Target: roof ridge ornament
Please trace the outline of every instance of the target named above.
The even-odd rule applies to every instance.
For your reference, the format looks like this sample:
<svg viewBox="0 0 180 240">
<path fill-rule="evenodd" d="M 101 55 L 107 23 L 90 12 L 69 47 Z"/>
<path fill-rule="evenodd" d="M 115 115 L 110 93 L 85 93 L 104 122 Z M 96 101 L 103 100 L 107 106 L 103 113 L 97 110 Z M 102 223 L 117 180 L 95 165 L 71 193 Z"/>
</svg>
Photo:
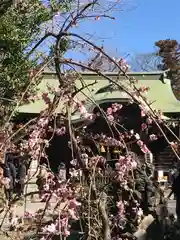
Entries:
<svg viewBox="0 0 180 240">
<path fill-rule="evenodd" d="M 167 84 L 171 81 L 170 80 L 168 77 L 168 72 L 171 70 L 169 69 L 168 69 L 164 71 L 161 76 L 160 79 L 162 82 L 162 83 Z"/>
</svg>

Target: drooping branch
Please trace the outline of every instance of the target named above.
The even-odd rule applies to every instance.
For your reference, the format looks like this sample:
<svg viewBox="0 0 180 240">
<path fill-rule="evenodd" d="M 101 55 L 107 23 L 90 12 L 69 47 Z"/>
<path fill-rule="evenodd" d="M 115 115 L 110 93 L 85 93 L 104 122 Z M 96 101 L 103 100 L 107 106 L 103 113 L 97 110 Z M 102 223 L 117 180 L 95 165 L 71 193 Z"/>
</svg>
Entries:
<svg viewBox="0 0 180 240">
<path fill-rule="evenodd" d="M 99 203 L 99 210 L 101 217 L 103 227 L 102 228 L 103 240 L 111 240 L 111 233 L 109 224 L 109 220 L 107 212 L 107 194 L 104 192 L 102 192 L 100 196 Z"/>
<path fill-rule="evenodd" d="M 61 56 L 60 47 L 61 41 L 62 39 L 70 28 L 75 24 L 79 17 L 81 17 L 83 13 L 93 5 L 97 3 L 97 0 L 96 0 L 87 4 L 79 11 L 78 12 L 76 16 L 72 19 L 66 27 L 65 26 L 66 25 L 66 21 L 65 21 L 60 30 L 56 38 L 57 39 L 56 41 L 54 53 L 55 53 L 55 67 L 57 75 L 60 85 L 64 84 L 63 83 L 62 75 L 61 72 L 60 65 L 58 60 L 59 60 Z M 65 27 L 65 29 L 63 28 Z"/>
</svg>

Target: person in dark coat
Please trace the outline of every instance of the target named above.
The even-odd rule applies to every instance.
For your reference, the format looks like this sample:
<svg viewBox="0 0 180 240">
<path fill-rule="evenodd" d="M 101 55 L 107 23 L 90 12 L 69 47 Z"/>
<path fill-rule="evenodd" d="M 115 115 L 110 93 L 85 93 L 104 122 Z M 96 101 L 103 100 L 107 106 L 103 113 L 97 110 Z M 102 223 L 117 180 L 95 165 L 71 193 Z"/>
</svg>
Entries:
<svg viewBox="0 0 180 240">
<path fill-rule="evenodd" d="M 13 179 L 10 168 L 8 164 L 4 164 L 4 177 L 9 179 L 9 182 L 8 187 L 6 184 L 5 189 L 5 194 L 8 201 L 11 201 L 13 198 Z"/>
<path fill-rule="evenodd" d="M 176 214 L 179 221 L 180 219 L 180 169 L 178 169 L 178 173 L 179 172 L 177 176 L 174 179 L 172 186 L 172 190 L 167 199 L 169 199 L 172 194 L 174 194 L 174 195 L 176 199 Z"/>
<path fill-rule="evenodd" d="M 6 168 L 9 168 L 10 172 L 10 173 L 12 180 L 13 189 L 15 188 L 16 172 L 16 168 L 14 162 L 15 158 L 16 158 L 13 153 L 9 152 L 6 154 L 5 163 Z"/>
<path fill-rule="evenodd" d="M 6 185 L 5 187 L 5 191 L 6 197 L 8 201 L 11 201 L 13 197 L 13 193 L 15 186 L 16 173 L 16 169 L 14 165 L 14 157 L 12 152 L 8 151 L 5 156 L 5 161 L 3 165 L 4 174 L 3 174 L 5 178 L 8 178 L 9 179 L 9 183 L 8 188 Z"/>
<path fill-rule="evenodd" d="M 17 193 L 18 197 L 22 198 L 24 194 L 25 179 L 26 175 L 26 169 L 25 158 L 23 158 L 23 155 L 20 159 L 19 157 L 19 162 L 17 170 L 17 174 L 16 178 L 17 184 Z"/>
</svg>

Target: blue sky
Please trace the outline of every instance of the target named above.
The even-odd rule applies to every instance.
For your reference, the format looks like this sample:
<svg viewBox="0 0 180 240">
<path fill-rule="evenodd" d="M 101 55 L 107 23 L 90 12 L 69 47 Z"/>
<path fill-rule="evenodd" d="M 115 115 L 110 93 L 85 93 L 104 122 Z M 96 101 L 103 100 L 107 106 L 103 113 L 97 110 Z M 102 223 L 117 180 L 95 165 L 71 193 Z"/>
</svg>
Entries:
<svg viewBox="0 0 180 240">
<path fill-rule="evenodd" d="M 71 29 L 72 32 L 76 32 L 82 36 L 90 37 L 86 34 L 92 35 L 92 41 L 99 45 L 104 45 L 106 52 L 112 56 L 119 57 L 124 57 L 129 61 L 130 59 L 139 54 L 155 52 L 154 42 L 163 39 L 171 38 L 180 41 L 180 35 L 179 28 L 180 16 L 179 12 L 180 6 L 180 0 L 172 0 L 172 3 L 168 0 L 120 0 L 120 5 L 118 11 L 111 12 L 111 15 L 115 17 L 117 20 L 101 19 L 99 22 L 92 19 L 80 22 L 78 27 Z M 66 53 L 66 56 L 74 58 L 77 60 L 82 60 L 87 59 L 86 55 L 82 54 L 78 51 Z M 107 0 L 102 0 L 105 6 Z M 112 2 L 116 2 L 116 0 L 108 0 Z M 131 58 L 126 58 L 127 54 Z M 58 22 L 59 17 L 57 17 Z"/>
<path fill-rule="evenodd" d="M 78 31 L 79 32 L 87 32 L 93 34 L 93 36 L 97 36 L 97 42 L 101 42 L 104 37 L 104 44 L 106 47 L 107 51 L 113 54 L 117 53 L 130 54 L 136 54 L 144 52 L 150 52 L 154 51 L 154 42 L 161 39 L 172 38 L 180 40 L 179 24 L 180 20 L 180 16 L 179 12 L 180 6 L 180 0 L 172 0 L 172 3 L 168 0 L 121 0 L 123 1 L 121 9 L 122 10 L 111 14 L 116 17 L 115 21 L 111 20 L 91 21 L 82 24 Z"/>
</svg>

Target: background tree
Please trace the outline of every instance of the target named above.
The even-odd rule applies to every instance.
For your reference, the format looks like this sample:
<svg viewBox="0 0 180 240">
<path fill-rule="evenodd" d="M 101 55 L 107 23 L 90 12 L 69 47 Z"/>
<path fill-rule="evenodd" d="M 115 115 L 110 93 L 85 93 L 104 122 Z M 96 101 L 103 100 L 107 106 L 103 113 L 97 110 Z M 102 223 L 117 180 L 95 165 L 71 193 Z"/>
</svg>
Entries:
<svg viewBox="0 0 180 240">
<path fill-rule="evenodd" d="M 154 52 L 150 53 L 148 53 L 136 54 L 135 56 L 131 57 L 129 63 L 131 67 L 131 70 L 137 72 L 143 71 L 145 72 L 156 71 L 160 70 L 159 67 L 159 66 L 161 62 L 161 58 Z"/>
<path fill-rule="evenodd" d="M 20 104 L 26 101 L 36 88 L 37 82 L 33 78 L 37 73 L 42 65 L 46 63 L 50 57 L 48 53 L 44 53 L 41 49 L 36 49 L 31 57 L 28 57 L 32 48 L 41 37 L 44 31 L 48 30 L 49 22 L 58 11 L 66 11 L 68 6 L 68 1 L 62 1 L 58 2 L 49 0 L 47 5 L 43 5 L 42 1 L 36 0 L 27 0 L 25 1 L 18 1 L 5 7 L 6 11 L 0 16 L 0 45 L 1 51 L 5 51 L 5 58 L 0 58 L 0 106 L 1 110 L 0 112 L 1 116 L 8 116 L 8 112 L 18 103 L 21 98 L 22 93 L 24 93 L 23 101 Z"/>
<path fill-rule="evenodd" d="M 171 80 L 173 90 L 177 98 L 180 99 L 180 47 L 179 43 L 175 40 L 168 39 L 166 40 L 161 40 L 156 42 L 155 45 L 156 46 L 158 47 L 158 51 L 157 55 L 161 57 L 162 61 L 162 64 L 158 67 L 162 70 L 169 70 L 167 74 Z"/>
<path fill-rule="evenodd" d="M 0 16 L 4 14 L 7 10 L 13 3 L 13 0 L 2 0 L 0 4 Z"/>
</svg>

